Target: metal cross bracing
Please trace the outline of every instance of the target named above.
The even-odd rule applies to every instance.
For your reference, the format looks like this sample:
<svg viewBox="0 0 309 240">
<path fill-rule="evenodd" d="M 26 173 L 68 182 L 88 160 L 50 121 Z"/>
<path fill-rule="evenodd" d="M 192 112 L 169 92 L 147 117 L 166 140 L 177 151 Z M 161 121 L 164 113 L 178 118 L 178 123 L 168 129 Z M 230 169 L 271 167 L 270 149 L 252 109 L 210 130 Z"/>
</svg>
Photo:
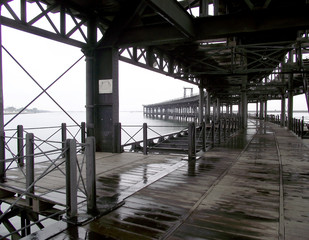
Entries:
<svg viewBox="0 0 309 240">
<path fill-rule="evenodd" d="M 129 63 L 160 73 L 191 83 L 196 85 L 200 85 L 200 80 L 195 75 L 192 71 L 190 67 L 189 67 L 180 60 L 175 60 L 172 55 L 168 55 L 162 51 L 151 47 L 143 48 L 132 47 L 128 48 L 121 48 L 119 52 L 120 56 L 119 60 Z"/>
</svg>

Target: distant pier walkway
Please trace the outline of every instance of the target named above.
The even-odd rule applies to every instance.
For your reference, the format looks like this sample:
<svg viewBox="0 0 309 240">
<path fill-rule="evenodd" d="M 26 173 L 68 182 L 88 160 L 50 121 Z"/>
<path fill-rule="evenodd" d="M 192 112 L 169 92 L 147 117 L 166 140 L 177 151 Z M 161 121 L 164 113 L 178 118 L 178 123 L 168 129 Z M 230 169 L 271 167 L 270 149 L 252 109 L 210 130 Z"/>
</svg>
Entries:
<svg viewBox="0 0 309 240">
<path fill-rule="evenodd" d="M 109 202 L 122 203 L 120 207 L 109 213 L 80 226 L 73 226 L 61 221 L 54 226 L 43 230 L 27 237 L 27 239 L 42 239 L 53 236 L 53 239 L 294 239 L 306 239 L 309 235 L 309 150 L 305 142 L 289 131 L 274 124 L 257 120 L 249 120 L 247 130 L 235 135 L 206 153 L 199 160 L 187 162 L 177 155 L 143 155 L 134 153 L 114 154 L 97 153 L 97 184 L 98 206 Z"/>
</svg>

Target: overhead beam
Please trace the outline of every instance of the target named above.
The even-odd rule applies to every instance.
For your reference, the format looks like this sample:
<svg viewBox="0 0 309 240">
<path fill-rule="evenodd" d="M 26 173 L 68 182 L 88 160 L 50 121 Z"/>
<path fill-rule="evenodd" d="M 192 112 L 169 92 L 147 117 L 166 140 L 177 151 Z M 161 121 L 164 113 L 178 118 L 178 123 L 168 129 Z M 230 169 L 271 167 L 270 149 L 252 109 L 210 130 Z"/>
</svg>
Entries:
<svg viewBox="0 0 309 240">
<path fill-rule="evenodd" d="M 194 40 L 199 41 L 245 34 L 252 33 L 262 33 L 266 31 L 284 30 L 291 29 L 304 29 L 309 28 L 309 5 L 303 5 L 300 7 L 296 7 L 272 9 L 262 9 L 239 14 L 232 14 L 193 19 L 192 22 L 195 28 L 195 35 Z M 188 41 L 186 37 L 182 36 L 176 31 L 175 26 L 165 24 L 163 25 L 159 25 L 136 28 L 125 31 L 118 42 L 119 46 L 128 46 L 164 44 L 170 42 Z M 155 0 L 150 2 L 156 2 Z"/>
<path fill-rule="evenodd" d="M 164 18 L 173 26 L 181 32 L 186 37 L 191 38 L 195 36 L 194 26 L 193 22 L 193 18 L 182 8 L 180 4 L 173 0 L 146 0 L 146 1 L 155 11 Z"/>
<path fill-rule="evenodd" d="M 49 31 L 23 23 L 24 22 L 14 20 L 3 16 L 0 16 L 1 22 L 2 25 L 16 29 L 42 37 L 56 41 L 77 47 L 82 48 L 86 46 L 86 43 L 69 38 L 64 36 L 60 34 L 53 33 Z"/>
</svg>

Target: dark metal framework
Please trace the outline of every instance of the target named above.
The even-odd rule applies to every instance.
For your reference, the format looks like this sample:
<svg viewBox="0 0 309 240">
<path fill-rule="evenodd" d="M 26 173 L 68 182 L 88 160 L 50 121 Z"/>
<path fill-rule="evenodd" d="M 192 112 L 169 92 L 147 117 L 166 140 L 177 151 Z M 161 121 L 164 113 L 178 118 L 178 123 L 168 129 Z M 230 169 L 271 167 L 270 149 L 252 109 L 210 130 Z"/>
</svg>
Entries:
<svg viewBox="0 0 309 240">
<path fill-rule="evenodd" d="M 306 92 L 308 100 L 308 68 L 301 55 L 308 52 L 308 36 L 306 31 L 309 27 L 309 5 L 306 0 L 268 0 L 262 1 L 248 0 L 141 0 L 121 1 L 117 0 L 101 1 L 75 0 L 1 0 L 1 7 L 7 14 L 0 17 L 1 24 L 74 46 L 81 48 L 86 55 L 87 73 L 87 127 L 89 135 L 95 135 L 94 128 L 99 134 L 97 138 L 104 136 L 112 141 L 113 127 L 105 127 L 118 121 L 118 79 L 118 69 L 117 60 L 121 60 L 139 66 L 197 85 L 201 88 L 206 88 L 213 101 L 220 99 L 221 104 L 239 103 L 244 117 L 248 102 L 257 102 L 288 97 L 290 109 L 293 95 Z M 98 84 L 113 80 L 114 92 L 101 94 Z M 108 121 L 101 117 L 106 114 L 110 116 Z M 12 7 L 15 2 L 20 3 L 18 8 Z M 45 21 L 45 27 L 40 27 L 40 21 Z M 35 6 L 37 10 L 35 14 L 30 13 Z"/>
</svg>

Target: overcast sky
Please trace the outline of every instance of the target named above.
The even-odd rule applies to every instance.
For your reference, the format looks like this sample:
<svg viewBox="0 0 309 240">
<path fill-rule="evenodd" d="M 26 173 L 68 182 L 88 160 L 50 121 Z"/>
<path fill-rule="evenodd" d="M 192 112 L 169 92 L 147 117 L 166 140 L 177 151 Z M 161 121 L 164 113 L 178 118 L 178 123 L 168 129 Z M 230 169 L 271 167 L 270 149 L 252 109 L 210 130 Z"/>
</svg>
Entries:
<svg viewBox="0 0 309 240">
<path fill-rule="evenodd" d="M 12 29 L 6 27 L 2 27 L 2 39 L 3 45 L 19 62 L 42 87 L 46 87 L 57 78 L 76 61 L 82 56 L 82 52 L 77 48 Z M 197 87 L 193 85 L 129 64 L 120 61 L 119 66 L 119 84 L 120 106 L 121 110 L 142 110 L 142 104 L 146 104 L 158 102 L 183 96 L 183 87 L 194 87 L 194 92 L 197 93 Z M 3 49 L 4 102 L 5 107 L 13 106 L 19 108 L 24 106 L 40 93 L 40 89 L 31 79 L 14 61 Z M 85 68 L 85 59 L 82 59 L 76 66 L 47 91 L 62 106 L 67 110 L 84 110 L 85 102 L 85 81 L 86 77 Z M 40 98 L 33 103 L 29 108 L 35 108 L 53 110 L 58 110 L 58 107 L 44 93 Z"/>
<path fill-rule="evenodd" d="M 74 47 L 36 36 L 3 26 L 2 29 L 2 42 L 4 47 L 9 51 L 43 88 L 46 87 L 57 78 L 78 59 L 83 55 L 79 48 Z M 147 70 L 120 61 L 119 66 L 119 86 L 120 110 L 142 110 L 142 105 L 182 97 L 184 87 L 194 87 L 194 93 L 198 93 L 198 88 L 194 85 Z M 3 52 L 3 62 L 4 106 L 7 107 L 13 106 L 18 108 L 23 107 L 35 98 L 42 91 L 8 55 L 4 50 Z M 65 110 L 81 111 L 85 110 L 85 81 L 86 77 L 85 68 L 85 59 L 82 59 L 77 65 L 47 91 Z M 61 110 L 44 94 L 29 107 L 50 110 Z M 305 97 L 303 95 L 294 97 L 294 109 L 301 110 L 305 110 L 306 106 Z M 268 108 L 272 110 L 280 110 L 280 101 L 269 101 Z M 249 109 L 255 110 L 255 105 L 249 105 Z"/>
</svg>

